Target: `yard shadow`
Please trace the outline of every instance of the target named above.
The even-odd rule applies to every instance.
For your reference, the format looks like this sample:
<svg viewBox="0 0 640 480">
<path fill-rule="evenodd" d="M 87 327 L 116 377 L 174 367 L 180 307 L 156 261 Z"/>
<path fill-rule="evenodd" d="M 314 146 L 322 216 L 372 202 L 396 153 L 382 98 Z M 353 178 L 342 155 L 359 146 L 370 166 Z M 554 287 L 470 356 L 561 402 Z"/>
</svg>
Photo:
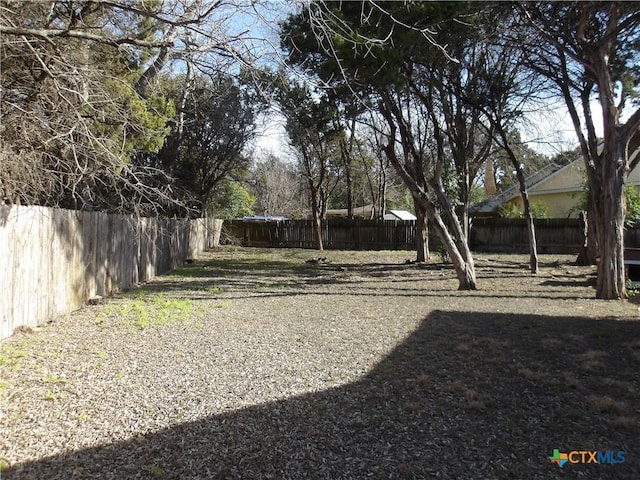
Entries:
<svg viewBox="0 0 640 480">
<path fill-rule="evenodd" d="M 544 286 L 557 287 L 596 287 L 597 283 L 597 278 L 593 276 L 584 279 L 584 275 L 581 275 L 576 278 L 570 278 L 549 280 L 543 281 L 540 285 Z"/>
<path fill-rule="evenodd" d="M 291 254 L 290 258 L 263 258 L 248 257 L 207 259 L 194 261 L 125 294 L 140 295 L 159 293 L 197 300 L 222 300 L 232 298 L 301 296 L 299 295 L 343 295 L 347 290 L 351 296 L 376 296 L 385 295 L 397 297 L 425 298 L 457 295 L 459 291 L 442 280 L 456 281 L 453 265 L 444 263 L 386 262 L 373 262 L 351 263 L 343 261 L 331 261 L 319 264 L 305 263 L 304 259 Z M 465 296 L 490 297 L 506 301 L 513 298 L 521 298 L 522 293 L 499 291 L 483 288 L 482 282 L 487 279 L 508 277 L 512 282 L 533 277 L 517 259 L 512 262 L 503 260 L 480 266 L 477 272 L 481 286 L 479 291 L 464 291 Z M 559 277 L 538 283 L 543 288 L 535 292 L 536 298 L 562 299 L 573 300 L 584 297 L 584 292 L 573 292 L 565 290 L 567 286 L 588 287 L 596 285 L 593 276 L 581 271 L 558 273 Z M 418 282 L 431 282 L 428 287 L 418 286 Z M 315 286 L 329 287 L 318 291 Z"/>
<path fill-rule="evenodd" d="M 602 478 L 613 479 L 640 478 L 640 435 L 638 402 L 640 359 L 640 322 L 527 315 L 434 311 L 421 323 L 420 327 L 364 377 L 353 383 L 180 424 L 127 441 L 111 443 L 17 465 L 2 478 L 11 479 L 136 478 L 203 479 L 393 478 L 492 479 Z M 561 468 L 548 459 L 554 451 L 625 451 L 626 463 L 614 465 L 568 464 Z"/>
<path fill-rule="evenodd" d="M 354 277 L 369 282 L 388 282 L 390 275 L 401 276 L 404 282 L 406 274 L 418 273 L 422 270 L 452 270 L 451 265 L 400 263 L 352 263 L 330 262 L 318 264 L 306 263 L 302 259 L 288 260 L 262 260 L 251 257 L 229 259 L 201 260 L 185 265 L 170 272 L 165 276 L 143 285 L 139 289 L 152 293 L 162 292 L 181 291 L 187 288 L 191 290 L 204 290 L 221 285 L 225 291 L 251 291 L 257 289 L 263 289 L 272 285 L 294 289 L 300 289 L 310 285 L 331 284 L 338 286 L 344 284 L 354 284 Z"/>
</svg>

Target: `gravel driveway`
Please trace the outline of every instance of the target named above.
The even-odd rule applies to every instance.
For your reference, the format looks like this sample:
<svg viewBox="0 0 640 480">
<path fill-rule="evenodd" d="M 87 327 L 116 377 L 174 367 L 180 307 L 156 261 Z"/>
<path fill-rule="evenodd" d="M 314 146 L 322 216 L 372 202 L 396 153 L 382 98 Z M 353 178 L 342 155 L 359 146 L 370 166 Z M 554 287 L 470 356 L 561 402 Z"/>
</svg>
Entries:
<svg viewBox="0 0 640 480">
<path fill-rule="evenodd" d="M 526 257 L 477 254 L 480 291 L 460 292 L 452 268 L 436 263 L 421 265 L 406 263 L 412 252 L 325 252 L 326 262 L 306 263 L 319 254 L 309 250 L 268 250 L 227 247 L 206 253 L 194 263 L 101 305 L 90 306 L 33 331 L 24 331 L 0 344 L 0 479 L 313 479 L 416 478 L 469 479 L 640 478 L 640 327 L 637 304 L 593 300 L 593 269 L 573 266 L 569 257 L 541 256 L 541 275 L 528 275 Z M 567 463 L 561 468 L 549 460 L 555 448 L 561 452 L 580 451 L 624 452 L 624 464 Z"/>
</svg>

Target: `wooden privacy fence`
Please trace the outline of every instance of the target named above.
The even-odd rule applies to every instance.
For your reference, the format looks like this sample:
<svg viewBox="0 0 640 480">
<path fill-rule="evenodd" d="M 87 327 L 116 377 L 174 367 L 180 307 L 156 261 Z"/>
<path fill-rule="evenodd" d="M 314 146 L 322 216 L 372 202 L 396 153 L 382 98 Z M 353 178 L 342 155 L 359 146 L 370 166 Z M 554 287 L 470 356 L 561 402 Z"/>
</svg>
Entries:
<svg viewBox="0 0 640 480">
<path fill-rule="evenodd" d="M 323 230 L 323 246 L 328 249 L 355 249 L 390 250 L 399 249 L 413 250 L 415 246 L 415 221 L 397 221 L 330 219 L 325 222 Z M 230 239 L 245 246 L 264 247 L 287 247 L 316 248 L 313 221 L 304 220 L 269 221 L 265 222 L 249 222 L 236 220 L 224 222 L 223 230 Z M 470 239 L 470 245 L 473 250 L 480 251 L 511 252 L 527 252 L 530 247 L 525 219 L 486 218 L 474 218 L 472 224 Z M 557 219 L 536 219 L 535 224 L 538 249 L 539 253 L 556 253 L 577 254 L 583 244 L 581 223 L 579 219 L 567 218 Z M 433 250 L 439 246 L 439 240 L 433 233 L 430 237 L 430 246 Z M 626 236 L 631 239 L 632 231 L 628 231 Z"/>
<path fill-rule="evenodd" d="M 324 222 L 323 231 L 323 244 L 325 249 L 363 250 L 376 250 L 389 249 L 402 250 L 413 249 L 415 244 L 415 221 L 386 220 L 338 219 L 329 219 Z M 293 220 L 258 222 L 251 222 L 235 220 L 224 222 L 223 230 L 228 238 L 245 246 L 262 247 L 309 248 L 316 248 L 316 236 L 313 222 L 309 220 Z"/>
<path fill-rule="evenodd" d="M 84 212 L 34 206 L 0 206 L 0 339 L 9 336 L 18 326 L 36 326 L 53 317 L 79 308 L 95 295 L 106 296 L 148 280 L 181 264 L 187 259 L 216 244 L 219 238 L 222 221 L 213 219 L 184 220 L 180 219 L 144 218 L 95 212 Z"/>
<path fill-rule="evenodd" d="M 490 218 L 473 218 L 470 236 L 470 245 L 473 250 L 503 252 L 529 252 L 529 240 L 526 219 Z M 571 254 L 578 253 L 583 242 L 582 233 L 582 224 L 579 218 L 556 218 L 552 219 L 534 219 L 536 241 L 539 253 L 554 253 Z"/>
</svg>

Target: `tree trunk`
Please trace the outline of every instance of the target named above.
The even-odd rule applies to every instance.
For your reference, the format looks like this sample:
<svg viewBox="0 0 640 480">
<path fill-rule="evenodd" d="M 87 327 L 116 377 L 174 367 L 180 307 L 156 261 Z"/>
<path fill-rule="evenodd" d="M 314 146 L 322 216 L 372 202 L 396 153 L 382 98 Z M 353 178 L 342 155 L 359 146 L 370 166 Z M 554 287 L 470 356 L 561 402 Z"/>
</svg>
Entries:
<svg viewBox="0 0 640 480">
<path fill-rule="evenodd" d="M 624 152 L 625 144 L 613 135 L 605 140 L 605 144 L 602 155 L 603 166 L 605 171 L 601 197 L 602 215 L 597 229 L 598 235 L 598 247 L 599 257 L 596 293 L 596 298 L 605 299 L 619 299 L 627 297 L 625 284 L 624 263 L 624 222 L 626 209 L 624 191 L 624 184 L 626 173 L 626 161 L 624 161 Z"/>
<path fill-rule="evenodd" d="M 314 214 L 314 223 L 316 234 L 316 247 L 318 251 L 323 251 L 322 225 L 322 219 L 317 210 Z"/>
<path fill-rule="evenodd" d="M 525 214 L 527 221 L 527 225 L 529 240 L 529 252 L 530 270 L 533 275 L 538 275 L 538 262 L 537 245 L 533 215 L 532 215 L 529 203 L 528 195 L 527 193 L 525 203 Z"/>
<path fill-rule="evenodd" d="M 509 142 L 506 132 L 503 126 L 499 121 L 494 124 L 502 142 L 501 146 L 509 158 L 515 170 L 519 185 L 520 193 L 523 201 L 524 215 L 527 221 L 527 226 L 529 241 L 530 272 L 536 276 L 538 272 L 538 262 L 537 245 L 534 222 L 529 199 L 523 170 L 521 164 Z"/>
<path fill-rule="evenodd" d="M 461 204 L 458 208 L 458 213 L 464 237 L 468 243 L 469 237 L 469 202 L 470 204 L 469 195 L 469 170 L 468 165 L 466 162 L 459 182 L 460 194 L 460 200 Z"/>
<path fill-rule="evenodd" d="M 320 193 L 318 189 L 313 184 L 313 182 L 309 181 L 309 191 L 311 199 L 311 216 L 313 220 L 313 226 L 316 233 L 316 249 L 321 251 L 324 250 L 324 246 L 322 242 L 322 208 L 320 204 Z"/>
<path fill-rule="evenodd" d="M 345 172 L 347 191 L 347 219 L 353 219 L 353 190 L 352 171 L 351 166 L 353 158 L 353 147 L 355 135 L 355 129 L 356 119 L 354 115 L 352 119 L 350 135 L 348 145 L 342 145 L 342 151 L 343 161 L 345 168 Z"/>
<path fill-rule="evenodd" d="M 576 260 L 576 264 L 581 266 L 594 265 L 597 263 L 591 262 L 589 248 L 592 243 L 595 243 L 595 237 L 591 237 L 589 232 L 590 228 L 589 221 L 589 217 L 587 211 L 580 211 L 580 229 L 582 240 L 582 244 L 578 256 Z"/>
<path fill-rule="evenodd" d="M 377 213 L 377 218 L 383 219 L 386 212 L 386 194 L 387 190 L 386 179 L 386 171 L 383 169 L 381 173 L 381 178 L 378 185 L 379 197 L 379 205 Z"/>
<path fill-rule="evenodd" d="M 517 176 L 520 186 L 520 191 L 523 202 L 524 210 L 524 215 L 526 219 L 529 242 L 529 252 L 530 270 L 532 274 L 537 275 L 538 271 L 538 262 L 537 245 L 534 221 L 532 213 L 524 176 L 521 168 L 517 168 Z"/>
<path fill-rule="evenodd" d="M 428 222 L 427 211 L 421 204 L 419 200 L 414 198 L 414 207 L 417 219 L 416 222 L 416 262 L 427 262 L 429 257 L 429 248 L 428 244 L 429 240 L 428 229 Z"/>
<path fill-rule="evenodd" d="M 587 265 L 597 265 L 598 254 L 598 246 L 597 223 L 595 220 L 595 216 L 593 215 L 594 221 L 589 220 L 590 215 L 587 211 L 587 236 L 586 255 Z"/>
<path fill-rule="evenodd" d="M 491 198 L 497 194 L 497 187 L 495 179 L 495 174 L 493 160 L 489 159 L 485 161 L 484 184 L 484 192 L 487 198 Z"/>
<path fill-rule="evenodd" d="M 581 218 L 583 219 L 584 241 L 581 254 L 579 257 L 578 263 L 582 265 L 597 265 L 598 261 L 598 242 L 597 225 L 598 211 L 593 192 L 591 188 L 588 189 L 587 211 L 581 213 Z"/>
<path fill-rule="evenodd" d="M 139 96 L 146 99 L 146 88 L 153 80 L 167 63 L 170 59 L 171 49 L 179 31 L 178 26 L 176 25 L 171 25 L 167 31 L 163 39 L 163 45 L 160 49 L 156 58 L 146 69 L 134 85 L 134 89 Z"/>
<path fill-rule="evenodd" d="M 349 219 L 353 219 L 353 190 L 351 174 L 351 167 L 349 162 L 345 162 L 345 179 L 346 183 L 347 217 Z"/>
<path fill-rule="evenodd" d="M 441 237 L 444 246 L 447 250 L 450 258 L 456 269 L 459 279 L 461 283 L 459 289 L 465 289 L 473 290 L 477 289 L 474 264 L 467 238 L 465 235 L 452 203 L 450 202 L 443 185 L 441 175 L 436 174 L 431 183 L 435 194 L 446 218 L 448 222 L 444 223 L 439 212 L 434 205 L 433 209 L 434 213 L 429 210 L 429 218 L 434 221 L 432 223 L 437 233 L 439 228 L 444 228 Z M 455 256 L 449 249 L 451 248 L 455 249 Z M 442 235 L 451 238 L 445 241 Z M 459 256 L 459 260 L 453 258 Z"/>
<path fill-rule="evenodd" d="M 474 263 L 466 242 L 456 241 L 450 234 L 445 224 L 438 211 L 434 208 L 429 208 L 428 211 L 432 226 L 440 238 L 443 246 L 446 250 L 453 265 L 459 282 L 458 290 L 477 290 L 477 284 Z"/>
<path fill-rule="evenodd" d="M 458 290 L 477 290 L 477 284 L 473 259 L 465 238 L 460 236 L 461 229 L 458 223 L 456 238 L 451 235 L 435 204 L 423 196 L 417 195 L 420 205 L 426 212 L 431 227 L 433 228 L 440 239 L 443 246 L 447 252 L 456 272 L 459 283 Z M 451 211 L 446 212 L 447 216 L 453 216 L 455 219 L 455 213 L 451 204 L 447 204 Z"/>
</svg>

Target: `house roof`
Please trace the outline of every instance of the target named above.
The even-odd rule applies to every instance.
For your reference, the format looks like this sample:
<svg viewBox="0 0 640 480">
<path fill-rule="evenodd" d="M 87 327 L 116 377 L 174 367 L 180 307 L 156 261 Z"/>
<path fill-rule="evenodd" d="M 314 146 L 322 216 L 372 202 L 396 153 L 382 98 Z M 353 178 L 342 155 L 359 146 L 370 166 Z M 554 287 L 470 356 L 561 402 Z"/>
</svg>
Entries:
<svg viewBox="0 0 640 480">
<path fill-rule="evenodd" d="M 494 212 L 496 209 L 510 200 L 520 195 L 520 188 L 519 184 L 515 184 L 472 209 L 475 213 L 487 213 Z M 573 164 L 562 166 L 552 162 L 541 169 L 525 178 L 525 184 L 529 193 L 536 187 L 555 175 L 560 171 Z"/>
<path fill-rule="evenodd" d="M 405 210 L 388 210 L 386 216 L 385 214 L 385 219 L 394 219 L 393 217 L 395 217 L 395 219 L 403 220 L 416 220 L 417 218 L 416 216 L 409 212 Z"/>
<path fill-rule="evenodd" d="M 563 166 L 553 163 L 547 165 L 525 179 L 528 193 L 539 195 L 557 193 L 571 193 L 581 191 L 585 185 L 585 171 L 583 156 Z M 472 210 L 477 213 L 490 213 L 495 211 L 502 205 L 514 198 L 520 196 L 519 184 L 516 184 L 484 202 Z M 627 177 L 627 183 L 640 186 L 640 168 L 636 167 Z M 633 152 L 629 157 L 629 161 L 633 161 L 640 153 L 640 149 Z"/>
</svg>

